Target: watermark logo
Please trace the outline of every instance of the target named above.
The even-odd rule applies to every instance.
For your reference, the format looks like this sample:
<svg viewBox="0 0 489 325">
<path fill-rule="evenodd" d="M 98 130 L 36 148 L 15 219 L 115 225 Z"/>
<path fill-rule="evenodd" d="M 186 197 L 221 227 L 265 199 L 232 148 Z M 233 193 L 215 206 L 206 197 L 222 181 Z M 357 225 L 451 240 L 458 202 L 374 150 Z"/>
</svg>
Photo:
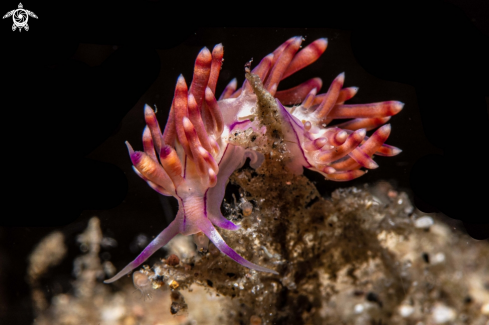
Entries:
<svg viewBox="0 0 489 325">
<path fill-rule="evenodd" d="M 36 15 L 31 11 L 23 9 L 23 7 L 22 3 L 19 3 L 18 8 L 8 12 L 8 13 L 3 16 L 3 19 L 7 18 L 11 16 L 12 16 L 13 20 L 12 31 L 16 31 L 17 27 L 20 33 L 23 27 L 27 32 L 29 29 L 29 27 L 27 23 L 28 21 L 29 16 L 37 19 L 39 17 Z"/>
</svg>

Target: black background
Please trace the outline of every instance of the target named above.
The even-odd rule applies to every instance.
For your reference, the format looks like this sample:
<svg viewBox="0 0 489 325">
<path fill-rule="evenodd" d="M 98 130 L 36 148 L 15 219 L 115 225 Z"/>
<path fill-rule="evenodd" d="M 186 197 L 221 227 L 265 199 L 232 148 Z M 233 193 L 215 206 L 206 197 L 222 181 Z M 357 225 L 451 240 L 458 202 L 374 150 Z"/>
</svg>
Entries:
<svg viewBox="0 0 489 325">
<path fill-rule="evenodd" d="M 124 141 L 128 140 L 137 149 L 141 149 L 141 133 L 144 127 L 143 104 L 157 105 L 160 124 L 166 120 L 176 80 L 181 72 L 190 83 L 195 58 L 201 47 L 224 43 L 225 59 L 217 89 L 218 94 L 234 76 L 243 81 L 243 65 L 253 56 L 255 63 L 291 36 L 306 36 L 305 45 L 320 37 L 329 38 L 328 49 L 315 64 L 283 81 L 280 88 L 285 89 L 313 77 L 322 77 L 325 89 L 340 72 L 346 72 L 345 86 L 357 86 L 360 90 L 351 103 L 364 103 L 397 99 L 405 103 L 404 109 L 391 119 L 392 131 L 388 143 L 404 150 L 398 157 L 376 157 L 380 167 L 357 180 L 347 183 L 326 182 L 319 174 L 306 172 L 324 196 L 339 187 L 373 183 L 381 179 L 393 181 L 399 189 L 407 191 L 423 212 L 440 212 L 453 219 L 463 220 L 466 232 L 480 240 L 489 236 L 487 207 L 489 176 L 487 170 L 489 119 L 489 12 L 483 1 L 424 2 L 420 5 L 398 2 L 394 5 L 375 6 L 350 2 L 345 7 L 328 4 L 297 3 L 293 6 L 244 3 L 234 9 L 231 4 L 177 7 L 163 2 L 136 2 L 125 5 L 115 2 L 62 3 L 23 2 L 24 8 L 33 11 L 40 19 L 29 18 L 30 31 L 11 32 L 12 18 L 1 20 L 1 95 L 3 211 L 0 219 L 0 281 L 0 314 L 11 324 L 29 323 L 33 317 L 29 300 L 29 289 L 24 279 L 28 255 L 42 237 L 56 229 L 66 234 L 70 257 L 78 254 L 74 235 L 85 229 L 88 218 L 98 216 L 105 234 L 117 239 L 119 247 L 109 251 L 111 261 L 120 269 L 136 255 L 127 248 L 138 233 L 156 236 L 174 216 L 176 205 L 172 200 L 160 197 L 132 172 Z M 72 259 L 52 270 L 67 291 L 69 286 Z M 2 2 L 1 9 L 5 13 L 18 7 L 16 2 Z"/>
</svg>

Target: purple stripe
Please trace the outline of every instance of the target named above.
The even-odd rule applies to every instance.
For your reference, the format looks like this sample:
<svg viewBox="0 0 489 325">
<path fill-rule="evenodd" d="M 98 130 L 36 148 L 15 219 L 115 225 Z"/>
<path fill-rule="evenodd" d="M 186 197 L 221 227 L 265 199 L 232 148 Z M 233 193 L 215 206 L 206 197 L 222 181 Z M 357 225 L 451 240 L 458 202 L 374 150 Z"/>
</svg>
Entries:
<svg viewBox="0 0 489 325">
<path fill-rule="evenodd" d="M 219 167 L 225 155 L 227 150 L 228 150 L 229 146 L 229 144 L 227 144 L 225 149 L 218 164 Z M 219 171 L 218 172 L 219 174 Z"/>
<path fill-rule="evenodd" d="M 207 193 L 209 189 L 208 187 L 206 191 L 205 190 L 204 199 L 204 214 L 205 218 L 208 218 L 207 213 Z"/>
<path fill-rule="evenodd" d="M 239 125 L 245 123 L 250 122 L 249 120 L 245 120 L 240 122 L 235 122 L 232 124 L 231 124 L 229 128 L 231 132 L 237 125 Z"/>
<path fill-rule="evenodd" d="M 293 127 L 292 122 L 295 123 L 300 129 L 301 127 L 301 126 L 297 124 L 297 123 L 294 119 L 289 116 L 290 114 L 283 106 L 277 98 L 276 100 L 278 107 L 283 111 L 285 111 L 285 114 L 284 114 L 288 121 L 296 137 L 297 143 L 298 146 L 305 160 L 309 165 L 310 166 L 303 166 L 307 168 L 314 166 L 308 161 L 308 160 L 304 153 L 304 152 L 300 143 L 300 140 L 297 133 Z"/>
<path fill-rule="evenodd" d="M 175 196 L 179 198 L 181 202 L 183 214 L 183 232 L 185 231 L 186 223 L 186 215 L 184 206 L 184 202 L 182 198 L 178 195 L 177 189 L 175 187 Z"/>
</svg>

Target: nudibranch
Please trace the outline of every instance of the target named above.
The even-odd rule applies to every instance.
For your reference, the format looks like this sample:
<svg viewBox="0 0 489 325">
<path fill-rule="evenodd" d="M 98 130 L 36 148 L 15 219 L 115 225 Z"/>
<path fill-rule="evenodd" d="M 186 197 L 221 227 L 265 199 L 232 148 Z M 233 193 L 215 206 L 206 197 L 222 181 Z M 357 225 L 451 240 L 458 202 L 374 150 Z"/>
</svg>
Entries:
<svg viewBox="0 0 489 325">
<path fill-rule="evenodd" d="M 215 96 L 215 90 L 223 59 L 223 45 L 217 44 L 211 53 L 205 46 L 200 52 L 195 62 L 193 78 L 189 88 L 183 76 L 178 77 L 169 116 L 163 133 L 153 111 L 147 104 L 144 111 L 146 126 L 142 137 L 143 151 L 134 151 L 130 144 L 126 142 L 134 170 L 149 186 L 162 195 L 175 197 L 178 201 L 179 209 L 175 218 L 135 259 L 105 283 L 114 282 L 132 271 L 178 234 L 205 236 L 223 253 L 241 265 L 259 271 L 273 273 L 277 272 L 246 260 L 227 245 L 215 227 L 236 231 L 239 227 L 224 217 L 220 210 L 229 176 L 250 157 L 250 166 L 257 169 L 265 157 L 253 147 L 243 146 L 231 141 L 231 135 L 251 129 L 266 137 L 272 126 L 266 123 L 267 116 L 272 116 L 280 124 L 278 128 L 288 151 L 287 169 L 297 174 L 302 173 L 304 167 L 320 172 L 329 180 L 346 181 L 363 175 L 362 167 L 369 169 L 379 167 L 372 159 L 373 155 L 393 156 L 399 153 L 400 149 L 384 144 L 390 132 L 390 125 L 382 125 L 402 109 L 403 104 L 395 101 L 368 104 L 344 105 L 358 92 L 356 87 L 343 88 L 344 74 L 340 74 L 333 82 L 326 93 L 318 94 L 322 84 L 321 78 L 313 78 L 291 89 L 277 91 L 279 82 L 314 62 L 320 57 L 327 47 L 327 39 L 318 39 L 301 50 L 302 37 L 293 37 L 266 56 L 251 72 L 247 63 L 246 80 L 238 90 L 235 78 L 225 88 L 218 101 Z M 349 119 L 349 121 L 330 127 L 326 126 L 334 119 Z M 369 138 L 366 132 L 380 126 Z"/>
</svg>

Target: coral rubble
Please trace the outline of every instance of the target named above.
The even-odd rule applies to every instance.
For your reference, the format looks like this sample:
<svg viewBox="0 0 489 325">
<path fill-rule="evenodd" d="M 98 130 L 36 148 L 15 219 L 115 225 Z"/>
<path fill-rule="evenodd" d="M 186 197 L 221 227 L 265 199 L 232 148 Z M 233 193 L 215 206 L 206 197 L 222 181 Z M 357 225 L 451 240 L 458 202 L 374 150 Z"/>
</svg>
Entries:
<svg viewBox="0 0 489 325">
<path fill-rule="evenodd" d="M 281 275 L 256 272 L 235 263 L 210 244 L 207 251 L 199 252 L 188 237 L 176 237 L 168 246 L 170 254 L 153 265 L 146 265 L 135 272 L 146 275 L 151 284 L 150 300 L 135 289 L 129 278 L 118 285 L 118 291 L 114 293 L 89 268 L 77 274 L 74 294 L 65 293 L 53 297 L 50 307 L 39 313 L 35 324 L 213 324 L 217 323 L 238 324 L 487 324 L 489 296 L 488 259 L 489 245 L 453 231 L 434 216 L 425 216 L 413 208 L 405 192 L 398 192 L 386 182 L 360 188 L 351 187 L 334 191 L 330 198 L 320 198 L 312 183 L 303 176 L 281 173 L 281 177 L 263 168 L 256 171 L 244 167 L 233 174 L 232 181 L 241 187 L 240 200 L 225 203 L 227 217 L 242 225 L 238 232 L 223 231 L 223 236 L 246 258 L 264 265 L 274 265 Z M 244 213 L 243 203 L 253 203 L 252 213 Z M 431 218 L 434 224 L 419 226 L 421 218 Z M 95 260 L 99 257 L 89 251 L 82 256 Z M 90 290 L 91 294 L 82 294 L 84 288 Z M 272 188 L 262 185 L 275 184 Z"/>
</svg>

